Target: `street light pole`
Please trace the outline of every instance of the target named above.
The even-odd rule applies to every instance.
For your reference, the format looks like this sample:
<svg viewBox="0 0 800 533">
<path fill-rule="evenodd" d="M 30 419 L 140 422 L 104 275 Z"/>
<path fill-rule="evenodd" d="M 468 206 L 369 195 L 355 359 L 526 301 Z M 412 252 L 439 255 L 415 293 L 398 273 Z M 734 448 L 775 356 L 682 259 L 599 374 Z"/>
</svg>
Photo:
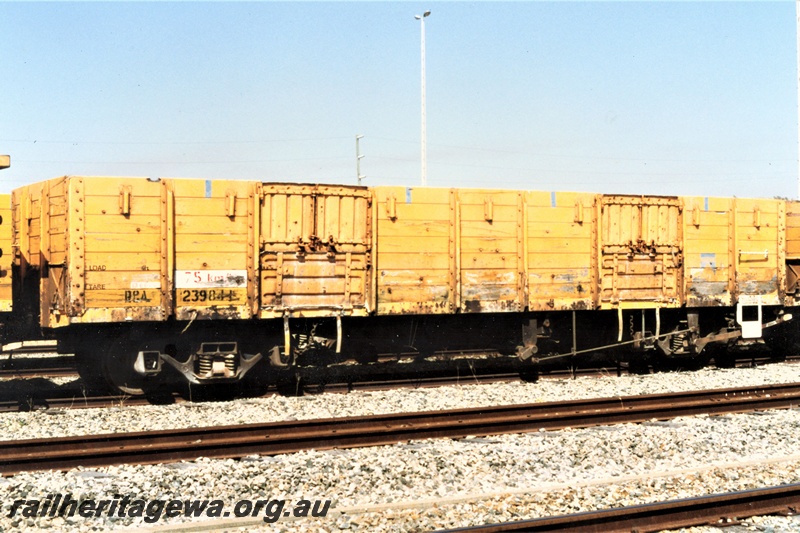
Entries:
<svg viewBox="0 0 800 533">
<path fill-rule="evenodd" d="M 421 15 L 416 15 L 415 19 L 419 20 L 421 24 L 421 185 L 426 187 L 427 181 L 426 138 L 426 65 L 425 60 L 426 56 L 425 45 L 425 26 L 424 19 L 430 15 L 432 11 L 428 10 Z"/>
<path fill-rule="evenodd" d="M 796 49 L 797 55 L 797 69 L 798 83 L 797 87 L 798 91 L 798 157 L 797 161 L 798 163 L 797 170 L 798 174 L 797 179 L 797 191 L 798 199 L 800 199 L 800 0 L 796 0 L 795 4 L 796 10 L 796 33 L 797 45 Z"/>
<path fill-rule="evenodd" d="M 358 134 L 355 139 L 356 139 L 356 152 L 357 174 L 357 184 L 361 187 L 363 177 L 364 178 L 366 177 L 361 174 L 360 167 L 360 162 L 364 155 L 361 155 L 360 150 L 359 144 L 359 140 L 365 136 Z"/>
</svg>

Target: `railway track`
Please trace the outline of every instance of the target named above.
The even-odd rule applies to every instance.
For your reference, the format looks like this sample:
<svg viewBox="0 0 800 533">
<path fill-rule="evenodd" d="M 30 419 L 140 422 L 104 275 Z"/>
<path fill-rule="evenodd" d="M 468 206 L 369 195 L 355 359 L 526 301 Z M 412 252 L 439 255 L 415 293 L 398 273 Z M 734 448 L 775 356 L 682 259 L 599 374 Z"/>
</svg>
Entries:
<svg viewBox="0 0 800 533">
<path fill-rule="evenodd" d="M 428 438 L 454 438 L 636 422 L 702 414 L 715 414 L 795 407 L 800 406 L 800 383 L 778 385 L 561 402 L 555 402 L 433 412 L 396 414 L 170 430 L 0 442 L 0 474 L 8 475 L 27 470 L 65 470 L 79 466 L 94 467 L 122 464 L 148 464 L 195 459 L 199 457 L 226 458 L 256 454 L 275 455 L 310 449 L 326 449 L 382 445 Z"/>
<path fill-rule="evenodd" d="M 633 531 L 641 533 L 706 525 L 723 527 L 737 524 L 739 519 L 776 514 L 795 514 L 800 505 L 800 484 L 786 485 L 648 504 L 557 516 L 447 530 L 447 532 L 493 533 L 519 531 L 531 532 L 594 533 L 627 533 Z"/>
<path fill-rule="evenodd" d="M 408 388 L 416 389 L 469 384 L 509 383 L 520 380 L 519 371 L 511 364 L 494 370 L 483 361 L 476 367 L 447 368 L 440 366 L 421 370 L 404 364 L 388 368 L 387 364 L 366 367 L 352 366 L 339 367 L 333 373 L 324 368 L 311 368 L 297 380 L 286 383 L 277 390 L 271 387 L 265 394 L 263 390 L 242 389 L 237 397 L 262 397 L 276 394 L 293 395 L 374 391 Z M 44 378 L 53 376 L 67 377 L 75 375 L 71 367 L 0 369 L 0 378 L 5 376 L 11 379 L 0 383 L 0 412 L 22 412 L 46 409 L 71 409 L 100 408 L 177 403 L 187 401 L 198 401 L 198 395 L 174 392 L 165 392 L 147 397 L 135 396 L 108 395 L 83 388 L 80 381 L 57 385 Z M 628 372 L 625 366 L 590 368 L 546 368 L 538 375 L 539 379 L 566 379 L 580 377 L 593 377 L 620 376 Z M 748 359 L 737 366 L 754 366 L 768 363 L 768 358 Z M 800 357 L 790 357 L 787 362 L 798 363 Z M 205 400 L 218 400 L 234 398 L 206 397 Z"/>
<path fill-rule="evenodd" d="M 24 368 L 26 367 L 18 368 L 14 367 L 10 368 L 0 368 L 0 379 L 19 379 L 42 378 L 78 377 L 77 371 L 74 367 L 66 366 L 58 366 L 60 367 Z"/>
</svg>

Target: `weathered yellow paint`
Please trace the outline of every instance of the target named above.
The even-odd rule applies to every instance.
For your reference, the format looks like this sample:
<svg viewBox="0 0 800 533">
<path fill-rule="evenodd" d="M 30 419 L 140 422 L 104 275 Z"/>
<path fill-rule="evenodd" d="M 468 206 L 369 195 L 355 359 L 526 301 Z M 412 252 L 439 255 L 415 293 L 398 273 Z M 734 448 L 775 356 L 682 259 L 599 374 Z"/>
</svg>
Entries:
<svg viewBox="0 0 800 533">
<path fill-rule="evenodd" d="M 260 223 L 259 261 L 260 269 L 260 317 L 265 318 L 280 316 L 313 316 L 362 315 L 367 313 L 372 259 L 371 229 L 372 224 L 371 195 L 367 188 L 319 185 L 262 184 L 260 192 L 260 208 L 257 218 Z"/>
<path fill-rule="evenodd" d="M 529 297 L 529 309 L 535 310 L 586 309 L 594 307 L 595 292 L 594 279 L 596 266 L 592 251 L 596 248 L 594 232 L 595 220 L 594 210 L 595 196 L 590 194 L 560 193 L 553 195 L 548 193 L 532 192 L 527 194 L 527 239 L 528 243 L 527 278 Z M 577 205 L 583 205 L 582 217 L 577 217 Z"/>
<path fill-rule="evenodd" d="M 665 307 L 681 306 L 683 293 L 683 223 L 681 198 L 674 197 L 612 196 L 600 196 L 600 211 L 598 253 L 600 280 L 599 295 L 601 308 L 615 308 L 624 303 L 656 302 Z"/>
<path fill-rule="evenodd" d="M 731 305 L 739 299 L 760 297 L 763 304 L 794 303 L 794 293 L 800 293 L 800 202 L 692 197 L 605 196 L 586 193 L 385 187 L 371 188 L 202 180 L 63 177 L 17 189 L 11 196 L 12 211 L 0 211 L 0 311 L 7 310 L 11 286 L 1 274 L 15 262 L 21 272 L 47 267 L 41 286 L 42 325 L 50 328 L 78 322 L 129 320 L 275 318 L 279 317 L 474 312 Z M 197 271 L 200 282 L 186 277 Z"/>
<path fill-rule="evenodd" d="M 164 283 L 170 285 L 173 293 L 171 300 L 172 311 L 178 319 L 246 319 L 252 316 L 252 307 L 248 297 L 257 281 L 248 268 L 248 253 L 252 254 L 252 231 L 250 227 L 255 198 L 253 194 L 256 183 L 243 181 L 162 179 L 167 194 L 160 195 L 162 217 L 168 228 L 162 235 L 158 246 L 164 250 L 163 266 L 169 270 L 164 276 Z M 222 281 L 212 283 L 211 278 Z"/>
<path fill-rule="evenodd" d="M 179 306 L 201 307 L 216 306 L 242 306 L 247 304 L 247 292 L 246 288 L 180 288 L 175 290 L 176 294 L 175 303 Z"/>
<path fill-rule="evenodd" d="M 149 307 L 153 308 L 161 306 L 161 297 L 160 288 L 153 289 L 128 289 L 94 290 L 85 289 L 85 301 L 87 307 L 101 308 Z"/>
</svg>

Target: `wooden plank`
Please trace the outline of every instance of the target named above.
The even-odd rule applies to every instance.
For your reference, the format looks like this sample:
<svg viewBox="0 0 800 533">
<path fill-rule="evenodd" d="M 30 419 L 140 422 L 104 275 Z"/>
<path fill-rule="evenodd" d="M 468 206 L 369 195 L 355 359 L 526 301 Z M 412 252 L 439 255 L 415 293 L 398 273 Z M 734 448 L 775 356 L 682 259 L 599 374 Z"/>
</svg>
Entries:
<svg viewBox="0 0 800 533">
<path fill-rule="evenodd" d="M 461 247 L 462 254 L 467 253 L 500 254 L 516 254 L 518 249 L 518 243 L 516 238 L 489 238 L 471 237 L 465 240 L 462 240 Z"/>
<path fill-rule="evenodd" d="M 713 268 L 722 269 L 727 269 L 729 265 L 729 256 L 726 249 L 716 253 L 711 252 L 691 253 L 686 253 L 684 256 L 684 262 L 685 268 L 704 268 L 713 266 Z"/>
<path fill-rule="evenodd" d="M 486 198 L 490 198 L 495 207 L 504 206 L 512 207 L 516 213 L 519 192 L 515 191 L 497 190 L 489 189 L 462 189 L 458 191 L 459 197 L 459 202 L 463 208 L 465 206 L 478 206 L 482 209 Z"/>
<path fill-rule="evenodd" d="M 176 253 L 192 252 L 196 253 L 217 252 L 226 251 L 230 253 L 246 254 L 247 235 L 239 234 L 197 234 L 177 233 L 175 237 L 175 247 Z"/>
<path fill-rule="evenodd" d="M 175 305 L 180 307 L 187 306 L 198 307 L 219 306 L 223 307 L 230 306 L 238 306 L 247 304 L 247 288 L 179 288 L 175 290 Z"/>
<path fill-rule="evenodd" d="M 119 198 L 121 186 L 126 186 L 131 188 L 132 197 L 143 196 L 160 197 L 160 192 L 161 182 L 152 182 L 146 177 L 91 177 L 71 176 L 70 179 L 82 179 L 85 184 L 86 197 L 89 198 L 99 196 L 112 196 Z"/>
<path fill-rule="evenodd" d="M 408 221 L 415 222 L 449 222 L 450 207 L 449 203 L 443 204 L 423 204 L 419 203 L 409 204 L 402 203 L 398 199 L 396 206 L 397 222 L 404 222 Z M 386 203 L 380 203 L 377 207 L 379 220 L 389 220 L 386 207 Z"/>
<path fill-rule="evenodd" d="M 494 222 L 490 224 L 484 221 L 474 222 L 476 221 L 462 221 L 460 226 L 462 243 L 466 240 L 473 237 L 490 238 L 517 238 L 518 228 L 516 221 L 510 222 Z"/>
<path fill-rule="evenodd" d="M 388 187 L 380 186 L 371 188 L 379 205 L 383 210 L 388 197 L 394 196 L 398 204 L 405 203 L 410 199 L 410 203 L 419 204 L 428 204 L 435 205 L 440 204 L 449 205 L 449 201 L 450 189 L 442 188 L 407 187 Z M 379 217 L 385 215 L 385 209 L 379 213 Z"/>
<path fill-rule="evenodd" d="M 411 286 L 432 285 L 445 285 L 449 283 L 449 269 L 443 269 L 437 270 L 431 269 L 415 269 L 411 270 L 382 270 L 378 273 L 379 285 L 384 286 L 407 285 Z"/>
<path fill-rule="evenodd" d="M 574 206 L 557 208 L 547 207 L 534 207 L 528 206 L 527 215 L 529 227 L 542 226 L 547 226 L 551 224 L 556 224 L 560 225 L 565 224 L 577 224 L 575 221 L 575 210 Z M 587 207 L 584 208 L 585 217 L 590 213 L 590 209 Z M 586 219 L 583 224 L 588 226 Z"/>
<path fill-rule="evenodd" d="M 222 215 L 213 216 L 211 215 L 198 216 L 188 215 L 177 216 L 175 224 L 176 230 L 179 234 L 237 234 L 246 235 L 248 231 L 248 221 L 246 216 L 238 216 L 233 218 Z M 242 212 L 237 209 L 237 213 Z"/>
<path fill-rule="evenodd" d="M 515 253 L 501 254 L 466 253 L 462 251 L 461 258 L 461 270 L 489 269 L 518 270 L 518 259 Z"/>
<path fill-rule="evenodd" d="M 242 198 L 247 199 L 256 182 L 244 180 L 232 180 L 216 179 L 212 180 L 194 179 L 169 179 L 164 181 L 168 182 L 175 195 L 176 198 L 188 198 L 205 199 L 210 187 L 210 195 L 214 198 L 225 198 L 228 192 L 231 191 L 235 193 L 237 197 L 236 213 L 239 214 L 239 210 L 238 199 Z M 246 215 L 246 207 L 244 212 Z"/>
<path fill-rule="evenodd" d="M 121 290 L 117 289 L 97 290 L 93 290 L 85 289 L 85 303 L 86 307 L 100 308 L 105 307 L 159 307 L 161 304 L 161 294 L 159 289 L 131 289 Z"/>
<path fill-rule="evenodd" d="M 385 253 L 394 253 L 435 252 L 449 253 L 449 238 L 446 236 L 439 236 L 417 235 L 419 236 L 397 237 L 381 240 L 379 248 L 380 252 Z"/>
<path fill-rule="evenodd" d="M 461 222 L 476 222 L 489 224 L 485 217 L 485 206 L 482 200 L 479 205 L 467 205 L 461 204 Z M 506 222 L 510 221 L 516 223 L 518 208 L 515 201 L 514 206 L 509 206 L 499 205 L 495 203 L 492 206 L 492 227 L 495 223 L 502 222 Z"/>
<path fill-rule="evenodd" d="M 175 205 L 176 219 L 179 220 L 183 217 L 188 216 L 227 217 L 227 200 L 224 195 L 222 197 L 200 198 L 175 197 Z M 246 221 L 248 197 L 236 197 L 235 208 L 236 218 L 242 217 Z"/>
<path fill-rule="evenodd" d="M 533 260 L 536 255 L 542 253 L 550 253 L 581 254 L 588 253 L 592 250 L 593 244 L 591 240 L 587 238 L 577 238 L 566 240 L 562 238 L 550 238 L 546 239 L 540 238 L 535 239 L 529 239 L 529 260 Z"/>
<path fill-rule="evenodd" d="M 379 252 L 377 259 L 378 263 L 376 266 L 378 270 L 434 269 L 449 269 L 450 265 L 450 261 L 449 254 L 417 253 L 395 253 Z"/>
<path fill-rule="evenodd" d="M 538 253 L 529 255 L 528 264 L 531 271 L 538 270 L 569 269 L 582 268 L 588 271 L 592 261 L 592 257 L 590 252 L 572 253 L 567 254 L 559 253 Z"/>
<path fill-rule="evenodd" d="M 109 255 L 104 252 L 100 252 L 86 251 L 85 262 L 87 271 L 112 271 L 116 269 L 123 271 L 135 271 L 147 269 L 153 271 L 158 271 L 160 263 L 160 251 L 142 252 L 128 251 L 116 253 L 113 261 L 109 261 Z"/>
<path fill-rule="evenodd" d="M 309 296 L 331 294 L 344 295 L 346 286 L 344 278 L 284 278 L 282 288 L 282 293 L 284 296 L 293 295 L 304 295 Z M 362 293 L 364 289 L 362 280 L 358 277 L 354 276 L 350 278 L 349 289 L 349 294 L 353 297 Z M 312 299 L 308 302 L 310 306 L 315 304 L 315 300 Z"/>
<path fill-rule="evenodd" d="M 118 233 L 125 234 L 156 234 L 160 235 L 160 218 L 154 216 L 132 215 L 128 218 L 121 215 L 86 215 L 85 230 L 88 235 L 93 233 L 102 234 Z M 51 235 L 55 232 L 51 231 Z"/>
<path fill-rule="evenodd" d="M 449 221 L 394 221 L 379 218 L 377 228 L 377 247 L 382 247 L 394 237 L 415 237 L 419 236 L 442 237 L 449 238 L 450 234 L 450 225 Z"/>
<path fill-rule="evenodd" d="M 96 234 L 87 234 L 85 239 L 86 253 L 107 253 L 112 254 L 130 252 L 160 252 L 160 240 L 157 235 L 142 235 L 120 234 L 111 233 L 107 234 L 94 233 Z"/>
<path fill-rule="evenodd" d="M 161 275 L 158 270 L 146 271 L 139 270 L 119 271 L 98 271 L 87 268 L 86 275 L 86 290 L 93 290 L 124 289 L 161 289 Z"/>
<path fill-rule="evenodd" d="M 529 241 L 536 239 L 550 239 L 554 238 L 567 239 L 584 238 L 591 239 L 591 225 L 587 223 L 581 225 L 577 224 L 557 223 L 548 224 L 540 223 L 535 224 L 529 224 L 527 232 Z"/>
<path fill-rule="evenodd" d="M 179 252 L 175 254 L 175 270 L 202 270 L 206 269 L 223 270 L 227 269 L 231 270 L 246 269 L 247 261 L 246 252 L 242 251 L 241 253 L 233 254 L 225 252 L 206 252 L 201 255 L 191 252 Z"/>
<path fill-rule="evenodd" d="M 114 196 L 88 196 L 85 198 L 86 210 L 86 215 L 120 215 L 119 191 Z M 155 196 L 147 197 L 132 195 L 131 204 L 131 215 L 152 216 L 156 217 L 160 215 L 161 203 L 160 197 Z"/>
<path fill-rule="evenodd" d="M 432 285 L 423 287 L 413 287 L 401 286 L 383 287 L 379 286 L 378 291 L 378 304 L 380 305 L 388 302 L 401 303 L 408 303 L 409 308 L 413 308 L 418 304 L 424 305 L 429 304 L 433 306 L 440 305 L 446 306 L 448 300 L 449 290 L 449 285 L 432 286 Z"/>
</svg>

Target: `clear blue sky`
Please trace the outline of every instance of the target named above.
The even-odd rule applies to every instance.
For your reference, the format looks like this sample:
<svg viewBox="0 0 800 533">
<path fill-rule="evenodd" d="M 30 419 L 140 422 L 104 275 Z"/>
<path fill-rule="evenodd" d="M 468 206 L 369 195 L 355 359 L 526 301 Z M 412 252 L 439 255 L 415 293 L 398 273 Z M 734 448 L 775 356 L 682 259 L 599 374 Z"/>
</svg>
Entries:
<svg viewBox="0 0 800 533">
<path fill-rule="evenodd" d="M 794 1 L 739 3 L 718 2 L 340 3 L 0 3 L 0 153 L 12 154 L 12 168 L 0 172 L 0 191 L 63 174 L 159 176 L 355 183 L 355 134 L 362 134 L 362 172 L 370 185 L 415 185 L 419 184 L 420 94 L 420 24 L 412 16 L 430 8 L 427 24 L 428 185 L 636 193 L 796 197 L 797 119 L 796 26 Z"/>
</svg>

